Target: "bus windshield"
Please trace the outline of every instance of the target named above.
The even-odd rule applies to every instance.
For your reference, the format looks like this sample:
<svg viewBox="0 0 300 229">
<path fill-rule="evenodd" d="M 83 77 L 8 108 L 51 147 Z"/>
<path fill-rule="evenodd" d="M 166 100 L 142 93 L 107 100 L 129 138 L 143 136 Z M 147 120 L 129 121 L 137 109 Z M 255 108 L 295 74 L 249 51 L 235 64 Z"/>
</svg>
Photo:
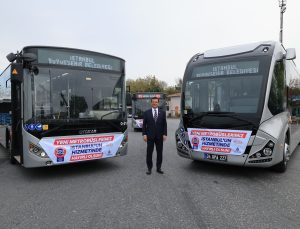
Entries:
<svg viewBox="0 0 300 229">
<path fill-rule="evenodd" d="M 191 70 L 192 74 L 186 80 L 184 88 L 184 105 L 185 113 L 199 114 L 205 112 L 229 112 L 245 114 L 257 114 L 260 109 L 260 102 L 263 97 L 264 90 L 263 89 L 264 76 L 263 65 L 257 60 L 236 61 L 197 66 Z"/>
<path fill-rule="evenodd" d="M 151 108 L 151 99 L 137 99 L 134 103 L 134 115 L 141 117 L 142 117 L 143 113 L 147 110 Z"/>
<path fill-rule="evenodd" d="M 25 77 L 32 90 L 25 90 L 28 94 L 24 97 L 29 101 L 24 101 L 31 106 L 25 106 L 25 122 L 29 120 L 37 119 L 41 120 L 45 119 L 49 120 L 84 119 L 94 120 L 115 119 L 122 117 L 125 112 L 122 102 L 124 78 L 120 73 L 112 73 L 92 71 L 55 68 L 39 67 L 39 72 L 37 75 L 28 73 L 28 77 Z"/>
</svg>

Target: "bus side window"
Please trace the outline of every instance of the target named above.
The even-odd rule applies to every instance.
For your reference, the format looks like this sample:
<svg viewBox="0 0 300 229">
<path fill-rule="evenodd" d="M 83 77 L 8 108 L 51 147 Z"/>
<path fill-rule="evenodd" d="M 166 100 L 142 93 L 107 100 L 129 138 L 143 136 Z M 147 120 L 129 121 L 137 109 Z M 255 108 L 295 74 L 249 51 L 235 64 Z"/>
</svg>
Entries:
<svg viewBox="0 0 300 229">
<path fill-rule="evenodd" d="M 293 123 L 299 123 L 300 121 L 300 83 L 299 74 L 297 71 L 293 62 L 287 59 L 286 64 L 286 74 L 287 94 L 288 97 L 287 100 L 289 112 L 291 113 L 291 118 Z"/>
<path fill-rule="evenodd" d="M 269 96 L 268 107 L 273 115 L 279 114 L 279 113 L 283 112 L 286 108 L 286 102 L 285 83 L 285 79 L 284 75 L 285 73 L 284 64 L 282 61 L 278 61 L 280 62 L 277 62 L 274 68 Z"/>
<path fill-rule="evenodd" d="M 9 66 L 8 68 L 4 70 L 0 76 L 0 99 L 5 99 L 10 100 L 11 98 L 11 88 L 10 71 L 11 67 Z"/>
</svg>

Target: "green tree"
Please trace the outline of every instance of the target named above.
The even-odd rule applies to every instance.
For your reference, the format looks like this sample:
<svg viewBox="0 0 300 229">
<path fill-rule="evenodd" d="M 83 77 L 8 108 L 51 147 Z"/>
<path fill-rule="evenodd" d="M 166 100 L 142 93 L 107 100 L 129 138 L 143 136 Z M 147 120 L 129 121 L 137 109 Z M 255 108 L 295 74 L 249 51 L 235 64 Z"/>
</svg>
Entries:
<svg viewBox="0 0 300 229">
<path fill-rule="evenodd" d="M 131 93 L 140 92 L 164 92 L 165 88 L 167 87 L 167 83 L 163 81 L 158 80 L 154 75 L 150 75 L 143 77 L 139 77 L 137 80 L 129 79 L 126 81 L 126 85 L 130 87 L 130 91 Z"/>
</svg>

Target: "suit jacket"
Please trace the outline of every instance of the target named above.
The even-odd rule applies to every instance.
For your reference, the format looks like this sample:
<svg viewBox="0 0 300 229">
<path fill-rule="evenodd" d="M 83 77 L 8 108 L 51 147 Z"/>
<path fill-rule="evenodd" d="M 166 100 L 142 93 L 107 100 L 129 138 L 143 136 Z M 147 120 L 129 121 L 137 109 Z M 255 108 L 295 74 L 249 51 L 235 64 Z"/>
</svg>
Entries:
<svg viewBox="0 0 300 229">
<path fill-rule="evenodd" d="M 164 135 L 168 136 L 167 135 L 167 127 L 166 116 L 166 112 L 160 109 L 158 109 L 158 115 L 156 123 L 155 122 L 153 117 L 152 108 L 144 112 L 143 125 L 143 131 L 142 129 L 143 135 L 147 135 L 148 139 L 151 139 L 160 138 Z"/>
</svg>

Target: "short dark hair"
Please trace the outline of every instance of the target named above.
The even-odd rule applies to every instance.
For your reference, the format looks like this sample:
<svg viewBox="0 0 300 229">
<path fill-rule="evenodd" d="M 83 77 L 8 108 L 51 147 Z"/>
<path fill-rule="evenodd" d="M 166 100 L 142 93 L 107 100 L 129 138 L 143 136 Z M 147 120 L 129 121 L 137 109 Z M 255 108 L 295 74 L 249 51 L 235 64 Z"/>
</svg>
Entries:
<svg viewBox="0 0 300 229">
<path fill-rule="evenodd" d="M 157 99 L 159 103 L 159 98 L 157 97 L 152 97 L 151 100 L 152 103 L 152 100 Z"/>
</svg>

